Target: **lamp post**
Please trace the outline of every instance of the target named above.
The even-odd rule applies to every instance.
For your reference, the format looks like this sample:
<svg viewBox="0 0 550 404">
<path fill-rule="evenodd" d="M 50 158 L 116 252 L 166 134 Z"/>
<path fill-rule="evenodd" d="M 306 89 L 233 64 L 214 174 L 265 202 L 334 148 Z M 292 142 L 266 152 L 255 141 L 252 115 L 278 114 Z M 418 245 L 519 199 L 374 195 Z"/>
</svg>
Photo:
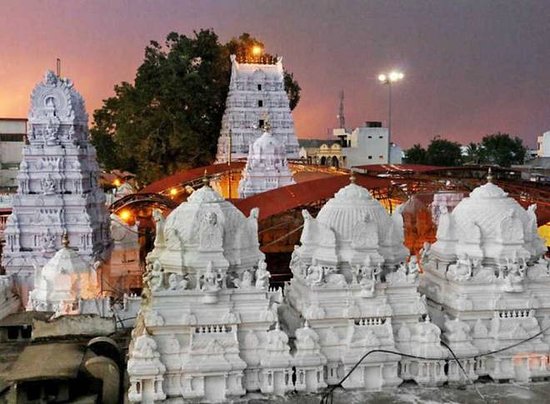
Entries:
<svg viewBox="0 0 550 404">
<path fill-rule="evenodd" d="M 392 101 L 392 94 L 391 90 L 392 84 L 401 80 L 404 78 L 404 74 L 400 72 L 396 71 L 392 71 L 389 73 L 383 73 L 378 76 L 378 80 L 383 84 L 388 85 L 388 151 L 388 164 L 392 161 L 390 156 L 391 152 L 391 123 Z"/>
</svg>

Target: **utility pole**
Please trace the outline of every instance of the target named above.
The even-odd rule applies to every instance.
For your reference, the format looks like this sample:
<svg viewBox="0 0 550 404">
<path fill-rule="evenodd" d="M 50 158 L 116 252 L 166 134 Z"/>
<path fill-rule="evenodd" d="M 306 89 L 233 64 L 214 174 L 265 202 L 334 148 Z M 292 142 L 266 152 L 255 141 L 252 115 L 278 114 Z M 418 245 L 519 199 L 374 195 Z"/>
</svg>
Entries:
<svg viewBox="0 0 550 404">
<path fill-rule="evenodd" d="M 232 131 L 233 130 L 229 129 L 229 136 L 228 153 L 228 157 L 227 162 L 228 160 L 229 173 L 228 194 L 228 199 L 231 199 L 231 189 L 232 175 L 231 166 L 232 146 Z"/>
<path fill-rule="evenodd" d="M 62 76 L 61 75 L 61 60 L 62 59 L 58 58 L 56 60 L 56 72 L 58 77 Z"/>
</svg>

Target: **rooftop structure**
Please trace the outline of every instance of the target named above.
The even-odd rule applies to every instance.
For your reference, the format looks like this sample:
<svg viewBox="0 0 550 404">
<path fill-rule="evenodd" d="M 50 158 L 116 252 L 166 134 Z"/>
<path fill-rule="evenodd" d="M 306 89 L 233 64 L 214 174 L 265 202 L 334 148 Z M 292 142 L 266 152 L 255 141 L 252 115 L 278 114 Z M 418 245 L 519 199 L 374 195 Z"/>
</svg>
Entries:
<svg viewBox="0 0 550 404">
<path fill-rule="evenodd" d="M 222 127 L 218 143 L 217 162 L 246 158 L 250 145 L 261 135 L 260 131 L 265 122 L 264 114 L 268 113 L 271 124 L 272 134 L 285 149 L 287 158 L 298 158 L 298 144 L 294 130 L 294 125 L 289 105 L 289 100 L 284 88 L 284 73 L 281 56 L 272 63 L 241 63 L 235 55 L 231 55 L 231 77 L 225 112 L 222 121 Z"/>
<path fill-rule="evenodd" d="M 25 144 L 25 139 L 27 131 L 27 119 L 23 118 L 0 118 L 0 189 L 5 192 L 13 192 L 17 187 L 16 177 L 22 155 L 22 150 Z"/>
</svg>

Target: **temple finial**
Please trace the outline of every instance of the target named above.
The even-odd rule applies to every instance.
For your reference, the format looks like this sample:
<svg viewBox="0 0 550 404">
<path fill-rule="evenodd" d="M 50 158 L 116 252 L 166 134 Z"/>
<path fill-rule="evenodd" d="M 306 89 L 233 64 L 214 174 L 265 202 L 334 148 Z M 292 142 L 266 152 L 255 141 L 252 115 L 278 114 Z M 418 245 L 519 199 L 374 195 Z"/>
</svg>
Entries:
<svg viewBox="0 0 550 404">
<path fill-rule="evenodd" d="M 210 185 L 209 182 L 208 176 L 207 169 L 205 169 L 203 175 L 203 179 L 202 181 L 204 186 L 208 186 Z"/>
<path fill-rule="evenodd" d="M 64 231 L 63 235 L 62 236 L 62 244 L 64 248 L 68 248 L 69 246 L 69 239 L 67 231 Z"/>
<path fill-rule="evenodd" d="M 492 183 L 493 179 L 492 170 L 490 166 L 488 170 L 487 176 L 486 178 L 488 183 Z"/>
<path fill-rule="evenodd" d="M 352 170 L 350 174 L 350 182 L 351 184 L 355 184 L 356 180 L 355 172 Z"/>
</svg>

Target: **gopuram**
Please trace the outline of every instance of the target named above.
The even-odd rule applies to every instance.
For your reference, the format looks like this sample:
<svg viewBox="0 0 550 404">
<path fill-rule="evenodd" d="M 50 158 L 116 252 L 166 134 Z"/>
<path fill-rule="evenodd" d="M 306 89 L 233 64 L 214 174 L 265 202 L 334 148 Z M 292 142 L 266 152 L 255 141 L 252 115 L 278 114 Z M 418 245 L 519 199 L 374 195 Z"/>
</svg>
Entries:
<svg viewBox="0 0 550 404">
<path fill-rule="evenodd" d="M 246 158 L 250 146 L 260 135 L 259 131 L 265 123 L 263 115 L 267 113 L 270 119 L 272 136 L 284 147 L 287 158 L 299 158 L 299 147 L 294 129 L 294 124 L 289 105 L 289 100 L 284 88 L 284 71 L 282 63 L 282 57 L 274 58 L 260 58 L 252 63 L 246 60 L 241 60 L 235 55 L 231 55 L 231 77 L 225 112 L 223 116 L 220 137 L 218 141 L 217 162 L 225 162 L 231 160 Z"/>
<path fill-rule="evenodd" d="M 83 100 L 69 79 L 62 79 L 49 70 L 32 92 L 28 126 L 28 145 L 24 146 L 22 160 L 17 178 L 18 184 L 17 194 L 13 198 L 13 210 L 8 219 L 5 231 L 6 245 L 3 251 L 2 263 L 8 274 L 16 274 L 24 305 L 29 291 L 33 288 L 35 268 L 42 268 L 61 246 L 62 235 L 67 234 L 70 244 L 84 260 L 91 261 L 104 258 L 110 246 L 109 219 L 105 206 L 105 196 L 98 184 L 99 169 L 94 148 L 88 141 L 88 119 Z"/>
<path fill-rule="evenodd" d="M 420 290 L 428 296 L 428 307 L 434 321 L 443 331 L 442 337 L 457 354 L 477 357 L 465 363 L 472 370 L 469 374 L 473 380 L 479 376 L 488 376 L 495 380 L 515 380 L 524 381 L 550 375 L 549 353 L 550 349 L 550 276 L 549 261 L 543 257 L 547 249 L 537 232 L 536 204 L 525 209 L 493 182 L 490 173 L 487 183 L 476 188 L 453 209 L 451 214 L 443 207 L 439 216 L 436 242 L 431 246 L 426 246 L 422 261 L 423 273 Z M 459 370 L 455 364 L 448 371 L 458 374 Z"/>
<path fill-rule="evenodd" d="M 242 172 L 242 177 L 239 184 L 239 197 L 244 198 L 273 189 L 284 186 L 290 185 L 295 183 L 287 162 L 285 149 L 271 133 L 271 128 L 268 116 L 265 116 L 266 121 L 264 124 L 262 136 L 255 141 L 250 146 L 246 165 Z"/>
</svg>

